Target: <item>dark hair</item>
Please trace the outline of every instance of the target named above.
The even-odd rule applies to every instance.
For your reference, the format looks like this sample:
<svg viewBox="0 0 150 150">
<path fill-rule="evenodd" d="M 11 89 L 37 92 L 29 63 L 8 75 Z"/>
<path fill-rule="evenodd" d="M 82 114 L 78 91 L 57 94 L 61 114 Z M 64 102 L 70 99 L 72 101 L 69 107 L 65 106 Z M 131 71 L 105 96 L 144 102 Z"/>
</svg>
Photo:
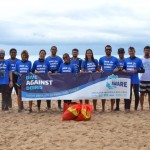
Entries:
<svg viewBox="0 0 150 150">
<path fill-rule="evenodd" d="M 63 56 L 64 58 L 64 56 L 69 57 L 69 64 L 70 62 L 70 57 L 68 53 L 64 53 Z"/>
<path fill-rule="evenodd" d="M 145 45 L 144 50 L 146 49 L 150 49 L 150 46 L 146 46 Z"/>
<path fill-rule="evenodd" d="M 24 53 L 27 57 L 28 58 L 29 58 L 29 54 L 27 50 L 23 50 L 21 53 L 21 57 Z"/>
<path fill-rule="evenodd" d="M 134 47 L 129 46 L 131 47 L 127 48 L 131 50 L 131 51 L 135 51 Z"/>
<path fill-rule="evenodd" d="M 78 51 L 76 52 L 80 51 L 76 48 L 75 48 L 71 51 L 73 52 L 74 51 Z"/>
<path fill-rule="evenodd" d="M 46 56 L 46 51 L 43 49 L 39 51 L 39 55 L 41 52 L 44 52 Z"/>
<path fill-rule="evenodd" d="M 105 47 L 105 51 L 107 49 L 111 49 L 113 48 L 109 45 L 106 45 Z"/>
<path fill-rule="evenodd" d="M 121 53 L 125 53 L 125 52 L 124 48 L 119 48 L 118 50 L 118 54 Z"/>
<path fill-rule="evenodd" d="M 87 49 L 85 55 L 85 59 L 86 65 L 88 60 L 87 56 L 87 52 L 90 51 L 91 51 L 92 55 L 91 60 L 92 58 L 92 63 L 93 61 L 95 65 L 94 55 L 93 57 L 93 51 L 91 49 Z"/>
<path fill-rule="evenodd" d="M 15 48 L 11 48 L 9 52 L 10 53 L 13 51 L 15 51 L 17 54 L 17 50 Z"/>
<path fill-rule="evenodd" d="M 51 49 L 56 49 L 57 51 L 57 47 L 56 46 L 52 46 Z"/>
</svg>

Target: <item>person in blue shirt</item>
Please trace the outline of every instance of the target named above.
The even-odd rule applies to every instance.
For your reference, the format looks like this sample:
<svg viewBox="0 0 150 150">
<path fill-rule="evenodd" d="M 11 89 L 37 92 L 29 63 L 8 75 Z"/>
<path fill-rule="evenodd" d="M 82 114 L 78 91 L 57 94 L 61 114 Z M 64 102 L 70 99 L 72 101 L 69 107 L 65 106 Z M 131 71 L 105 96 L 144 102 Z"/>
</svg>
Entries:
<svg viewBox="0 0 150 150">
<path fill-rule="evenodd" d="M 11 57 L 7 60 L 10 62 L 12 74 L 13 76 L 13 87 L 12 87 L 8 90 L 10 90 L 8 97 L 9 95 L 10 103 L 10 109 L 12 106 L 12 100 L 11 96 L 13 88 L 14 88 L 15 91 L 18 96 L 18 86 L 16 84 L 18 77 L 18 76 L 15 71 L 17 61 L 19 61 L 19 60 L 17 57 L 16 59 L 17 51 L 15 48 L 11 48 L 9 52 L 10 56 Z M 22 103 L 22 109 L 23 107 L 23 101 Z"/>
<path fill-rule="evenodd" d="M 124 54 L 125 56 L 125 52 L 124 48 L 119 48 L 118 51 L 119 58 L 118 59 L 120 67 L 120 71 L 122 71 L 125 61 Z M 116 99 L 116 106 L 115 111 L 119 111 L 120 109 L 119 105 L 120 101 L 120 99 Z M 125 108 L 126 110 L 126 106 L 125 104 Z"/>
<path fill-rule="evenodd" d="M 112 48 L 110 45 L 106 45 L 105 48 L 105 50 L 106 56 L 101 57 L 99 60 L 99 66 L 101 70 L 101 71 L 106 72 L 113 72 L 111 73 L 119 71 L 120 69 L 119 63 L 117 58 L 113 56 L 111 56 Z M 104 99 L 102 99 L 102 112 L 106 111 L 105 110 L 105 104 L 106 100 Z M 111 111 L 113 111 L 114 103 L 115 103 L 115 99 L 111 99 Z"/>
<path fill-rule="evenodd" d="M 18 87 L 18 112 L 21 112 L 22 111 L 21 106 L 22 100 L 21 96 L 22 98 L 21 93 L 21 77 L 24 73 L 25 74 L 31 73 L 31 69 L 32 65 L 31 61 L 28 60 L 29 56 L 28 52 L 27 50 L 23 50 L 21 53 L 21 60 L 16 63 L 16 71 L 18 75 L 17 83 Z M 29 106 L 30 108 L 30 103 L 32 102 L 29 102 Z"/>
<path fill-rule="evenodd" d="M 51 73 L 51 69 L 49 63 L 45 60 L 46 52 L 46 51 L 42 49 L 41 51 L 40 49 L 39 55 L 39 59 L 35 61 L 34 62 L 32 68 L 32 72 L 36 74 L 46 74 Z M 40 112 L 41 100 L 37 100 L 38 112 Z M 49 113 L 50 107 L 50 100 L 46 100 L 47 102 L 47 110 Z M 32 112 L 32 110 L 30 107 L 30 112 Z"/>
<path fill-rule="evenodd" d="M 10 100 L 8 95 L 9 91 L 8 88 L 11 88 L 13 86 L 12 75 L 10 63 L 9 61 L 4 59 L 5 55 L 5 51 L 1 49 L 0 50 L 0 91 L 2 94 L 2 111 L 4 111 L 9 110 L 10 104 Z"/>
<path fill-rule="evenodd" d="M 72 50 L 72 56 L 70 60 L 71 60 L 71 64 L 73 64 L 75 69 L 76 73 L 79 73 L 81 69 L 82 59 L 80 58 L 78 58 L 79 52 L 79 50 L 75 48 Z"/>
<path fill-rule="evenodd" d="M 63 57 L 64 63 L 61 64 L 59 68 L 58 73 L 75 73 L 75 71 L 74 67 L 70 62 L 70 57 L 68 53 L 64 53 L 66 54 L 63 54 Z M 69 103 L 72 101 L 70 100 L 64 100 L 64 103 Z"/>
<path fill-rule="evenodd" d="M 52 46 L 50 50 L 51 55 L 46 58 L 46 61 L 48 61 L 51 69 L 52 74 L 53 73 L 57 73 L 59 68 L 61 64 L 62 62 L 63 64 L 63 61 L 61 57 L 57 56 L 57 47 L 56 46 Z M 62 108 L 61 105 L 61 100 L 58 100 L 58 108 L 61 109 Z"/>
<path fill-rule="evenodd" d="M 131 57 L 126 58 L 125 61 L 123 69 L 125 69 L 125 71 L 131 73 L 131 89 L 130 100 L 128 100 L 128 109 L 125 111 L 129 112 L 130 111 L 130 107 L 132 95 L 132 90 L 133 88 L 135 99 L 135 103 L 134 110 L 137 110 L 139 102 L 139 80 L 138 73 L 144 73 L 145 71 L 144 67 L 143 66 L 142 60 L 139 58 L 135 56 L 135 51 L 134 47 L 129 47 L 128 52 L 130 56 Z"/>
<path fill-rule="evenodd" d="M 75 69 L 76 73 L 80 73 L 82 61 L 82 59 L 78 57 L 79 53 L 79 50 L 76 48 L 75 47 L 72 51 L 72 56 L 70 60 L 71 60 L 71 64 L 73 64 Z M 82 100 L 80 100 L 81 105 L 82 104 Z"/>
<path fill-rule="evenodd" d="M 82 72 L 90 73 L 99 72 L 98 61 L 97 59 L 94 59 L 93 52 L 91 49 L 87 49 L 85 55 L 85 60 L 82 61 L 81 68 L 81 72 L 84 73 Z M 93 102 L 94 109 L 96 112 L 97 99 L 94 99 Z M 88 104 L 89 104 L 89 100 L 85 100 L 85 103 Z"/>
</svg>

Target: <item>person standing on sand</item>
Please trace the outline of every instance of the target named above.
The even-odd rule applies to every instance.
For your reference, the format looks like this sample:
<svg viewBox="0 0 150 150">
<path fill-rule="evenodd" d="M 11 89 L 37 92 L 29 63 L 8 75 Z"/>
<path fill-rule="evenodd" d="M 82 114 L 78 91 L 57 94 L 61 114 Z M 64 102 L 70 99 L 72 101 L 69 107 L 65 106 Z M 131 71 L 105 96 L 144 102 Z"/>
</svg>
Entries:
<svg viewBox="0 0 150 150">
<path fill-rule="evenodd" d="M 21 77 L 24 73 L 25 74 L 31 73 L 31 69 L 32 65 L 31 61 L 28 60 L 29 56 L 28 52 L 27 50 L 23 50 L 21 53 L 21 60 L 16 63 L 16 71 L 18 75 L 17 83 L 18 89 L 18 112 L 21 112 L 22 111 L 21 106 L 22 101 L 21 88 Z M 32 104 L 30 100 L 29 102 L 29 107 L 31 107 L 30 105 Z"/>
<path fill-rule="evenodd" d="M 71 64 L 75 65 L 74 66 L 75 70 L 76 73 L 80 73 L 81 69 L 82 59 L 80 58 L 78 58 L 79 52 L 79 50 L 75 48 L 72 50 L 72 56 L 70 60 L 71 60 Z M 80 100 L 81 105 L 82 104 L 82 100 Z"/>
<path fill-rule="evenodd" d="M 119 58 L 118 61 L 120 66 L 120 70 L 118 71 L 122 71 L 122 69 L 124 65 L 125 60 L 124 56 L 125 52 L 124 48 L 119 48 L 118 51 Z M 120 101 L 120 99 L 116 99 L 116 106 L 115 111 L 119 111 L 120 109 L 119 105 Z"/>
<path fill-rule="evenodd" d="M 81 68 L 81 73 L 85 73 L 84 72 L 88 73 L 92 73 L 99 72 L 98 61 L 97 59 L 94 59 L 93 52 L 91 49 L 87 49 L 85 55 L 85 60 L 82 61 Z M 94 99 L 93 102 L 94 109 L 96 112 L 97 99 Z M 85 103 L 88 104 L 89 104 L 89 100 L 85 100 Z"/>
<path fill-rule="evenodd" d="M 57 47 L 56 46 L 52 46 L 50 50 L 51 53 L 50 56 L 49 55 L 46 59 L 47 62 L 48 60 L 51 70 L 52 73 L 57 73 L 60 66 L 63 62 L 62 58 L 58 56 L 57 55 Z M 62 108 L 61 105 L 61 100 L 58 100 L 58 108 L 61 109 Z M 50 100 L 50 104 L 51 106 L 51 102 Z"/>
<path fill-rule="evenodd" d="M 149 110 L 150 110 L 150 47 L 148 46 L 147 45 L 144 49 L 144 57 L 142 58 L 142 62 L 144 66 L 145 71 L 146 72 L 142 74 L 140 80 L 140 98 L 141 110 L 143 110 L 144 96 L 146 94 L 148 94 Z"/>
<path fill-rule="evenodd" d="M 51 73 L 51 69 L 49 63 L 45 60 L 46 52 L 46 51 L 42 49 L 41 51 L 40 49 L 39 55 L 39 59 L 35 61 L 34 62 L 32 68 L 32 72 L 36 74 L 50 74 Z M 41 100 L 37 100 L 38 112 L 40 112 Z M 46 100 L 47 102 L 47 110 L 49 113 L 50 107 L 50 100 Z M 30 110 L 32 110 L 31 107 Z"/>
<path fill-rule="evenodd" d="M 15 48 L 11 48 L 9 52 L 10 56 L 11 57 L 7 60 L 10 62 L 11 68 L 13 79 L 13 87 L 9 88 L 10 92 L 8 94 L 10 101 L 10 108 L 12 108 L 12 97 L 11 96 L 13 88 L 14 88 L 15 91 L 18 96 L 18 86 L 16 84 L 18 77 L 18 76 L 15 71 L 16 65 L 17 62 L 20 61 L 17 57 L 16 59 L 17 51 Z M 23 107 L 23 101 L 22 103 L 22 109 Z"/>
<path fill-rule="evenodd" d="M 144 66 L 143 68 L 143 64 L 141 60 L 141 59 L 135 56 L 135 51 L 134 47 L 129 47 L 128 52 L 130 56 L 131 57 L 126 58 L 125 61 L 123 69 L 126 73 L 127 72 L 131 73 L 131 85 L 130 96 L 130 100 L 126 101 L 128 104 L 127 103 L 128 107 L 126 110 L 127 113 L 128 111 L 129 113 L 130 109 L 132 94 L 132 88 L 134 91 L 135 99 L 135 103 L 134 110 L 137 110 L 139 102 L 139 80 L 138 73 L 144 73 L 145 71 Z"/>
<path fill-rule="evenodd" d="M 106 45 L 105 48 L 105 50 L 106 56 L 101 57 L 99 60 L 99 66 L 101 70 L 100 71 L 106 72 L 110 72 L 114 73 L 119 71 L 120 70 L 120 66 L 117 58 L 113 56 L 111 56 L 112 48 L 110 45 Z M 106 111 L 105 110 L 105 104 L 106 100 L 104 99 L 102 99 L 102 112 Z M 111 99 L 110 102 L 111 100 L 111 111 L 113 111 L 114 103 L 115 103 L 115 99 Z"/>
<path fill-rule="evenodd" d="M 1 49 L 0 50 L 0 91 L 2 94 L 2 111 L 6 111 L 9 110 L 10 104 L 10 100 L 8 94 L 9 90 L 7 89 L 13 87 L 12 75 L 10 62 L 9 61 L 4 59 L 5 55 L 5 51 Z"/>
<path fill-rule="evenodd" d="M 64 53 L 66 54 L 63 54 L 63 57 L 64 63 L 61 64 L 59 68 L 58 73 L 68 73 L 66 74 L 71 73 L 75 73 L 75 68 L 74 67 L 70 62 L 70 57 L 68 53 Z M 64 100 L 64 103 L 71 103 L 71 100 Z"/>
</svg>

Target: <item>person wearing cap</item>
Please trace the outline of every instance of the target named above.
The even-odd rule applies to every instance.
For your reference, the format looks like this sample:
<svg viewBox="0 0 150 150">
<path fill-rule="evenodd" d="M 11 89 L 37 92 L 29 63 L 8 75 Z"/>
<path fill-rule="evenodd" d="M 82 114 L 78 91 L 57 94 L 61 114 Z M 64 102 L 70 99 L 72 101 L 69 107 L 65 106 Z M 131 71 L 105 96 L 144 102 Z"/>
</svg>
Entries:
<svg viewBox="0 0 150 150">
<path fill-rule="evenodd" d="M 119 58 L 118 59 L 120 67 L 120 70 L 121 72 L 124 65 L 125 60 L 124 56 L 125 52 L 124 48 L 119 48 L 118 51 Z M 119 111 L 120 109 L 119 105 L 120 101 L 120 99 L 116 99 L 116 106 L 115 111 Z"/>
<path fill-rule="evenodd" d="M 9 92 L 8 88 L 10 87 L 10 89 L 13 85 L 12 77 L 11 66 L 9 61 L 4 59 L 5 55 L 5 51 L 1 49 L 0 50 L 0 91 L 2 94 L 2 111 L 4 111 L 9 110 L 10 104 L 10 100 L 8 96 L 8 92 Z"/>
<path fill-rule="evenodd" d="M 115 72 L 118 72 L 120 69 L 119 63 L 117 58 L 113 56 L 111 56 L 112 48 L 110 45 L 106 45 L 105 48 L 105 50 L 106 56 L 101 57 L 99 60 L 99 66 L 101 70 L 99 71 L 108 72 L 113 72 L 111 73 Z M 104 99 L 102 99 L 102 112 L 106 111 L 105 110 L 105 104 L 106 100 Z M 115 99 L 111 99 L 111 111 L 113 111 L 114 103 L 115 103 Z"/>
<path fill-rule="evenodd" d="M 47 62 L 48 60 L 51 70 L 52 73 L 57 73 L 60 66 L 63 62 L 62 58 L 58 56 L 57 55 L 57 47 L 56 46 L 52 46 L 50 50 L 51 53 L 50 56 L 49 55 L 46 59 Z M 61 109 L 62 108 L 61 105 L 61 100 L 58 100 L 58 108 Z"/>
<path fill-rule="evenodd" d="M 135 51 L 134 47 L 129 47 L 128 52 L 130 56 L 131 57 L 126 58 L 125 61 L 123 69 L 125 72 L 129 72 L 131 75 L 130 74 L 131 79 L 131 83 L 130 98 L 127 102 L 128 102 L 128 109 L 125 110 L 128 112 L 130 111 L 131 100 L 132 98 L 132 90 L 133 88 L 135 99 L 134 111 L 135 110 L 137 110 L 139 102 L 139 82 L 140 84 L 139 80 L 138 73 L 144 73 L 145 71 L 143 64 L 141 59 L 135 56 Z"/>
<path fill-rule="evenodd" d="M 12 108 L 12 100 L 11 96 L 13 88 L 14 88 L 15 91 L 18 96 L 18 86 L 16 85 L 18 77 L 18 75 L 17 75 L 15 70 L 17 61 L 20 61 L 20 59 L 16 58 L 17 52 L 18 51 L 14 48 L 11 48 L 9 52 L 10 56 L 11 57 L 7 60 L 10 62 L 11 68 L 13 79 L 13 87 L 12 87 L 9 89 L 10 91 L 8 94 L 10 101 L 10 108 Z M 22 103 L 22 109 L 23 107 L 23 101 Z"/>
<path fill-rule="evenodd" d="M 144 66 L 145 72 L 144 74 L 143 72 L 140 78 L 140 98 L 141 110 L 143 110 L 144 97 L 147 93 L 148 95 L 149 109 L 150 111 L 150 46 L 146 46 L 144 49 L 144 56 L 145 57 L 141 58 Z"/>
</svg>

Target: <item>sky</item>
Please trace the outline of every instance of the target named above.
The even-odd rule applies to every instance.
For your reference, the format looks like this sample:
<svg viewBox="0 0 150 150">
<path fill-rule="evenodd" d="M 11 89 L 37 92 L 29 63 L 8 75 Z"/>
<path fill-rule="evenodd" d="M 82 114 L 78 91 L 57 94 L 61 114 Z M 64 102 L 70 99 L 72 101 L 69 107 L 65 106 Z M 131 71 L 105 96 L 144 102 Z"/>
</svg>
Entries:
<svg viewBox="0 0 150 150">
<path fill-rule="evenodd" d="M 17 48 L 21 50 L 27 48 L 33 52 L 40 49 L 44 48 L 49 49 L 53 45 L 59 46 L 63 52 L 75 47 L 83 49 L 87 48 L 100 49 L 104 49 L 105 45 L 109 44 L 116 49 L 123 46 L 126 50 L 129 46 L 133 46 L 139 51 L 143 50 L 143 47 L 150 44 L 150 0 L 12 0 L 0 0 L 1 7 L 0 12 L 0 48 L 8 50 L 13 47 Z"/>
</svg>

